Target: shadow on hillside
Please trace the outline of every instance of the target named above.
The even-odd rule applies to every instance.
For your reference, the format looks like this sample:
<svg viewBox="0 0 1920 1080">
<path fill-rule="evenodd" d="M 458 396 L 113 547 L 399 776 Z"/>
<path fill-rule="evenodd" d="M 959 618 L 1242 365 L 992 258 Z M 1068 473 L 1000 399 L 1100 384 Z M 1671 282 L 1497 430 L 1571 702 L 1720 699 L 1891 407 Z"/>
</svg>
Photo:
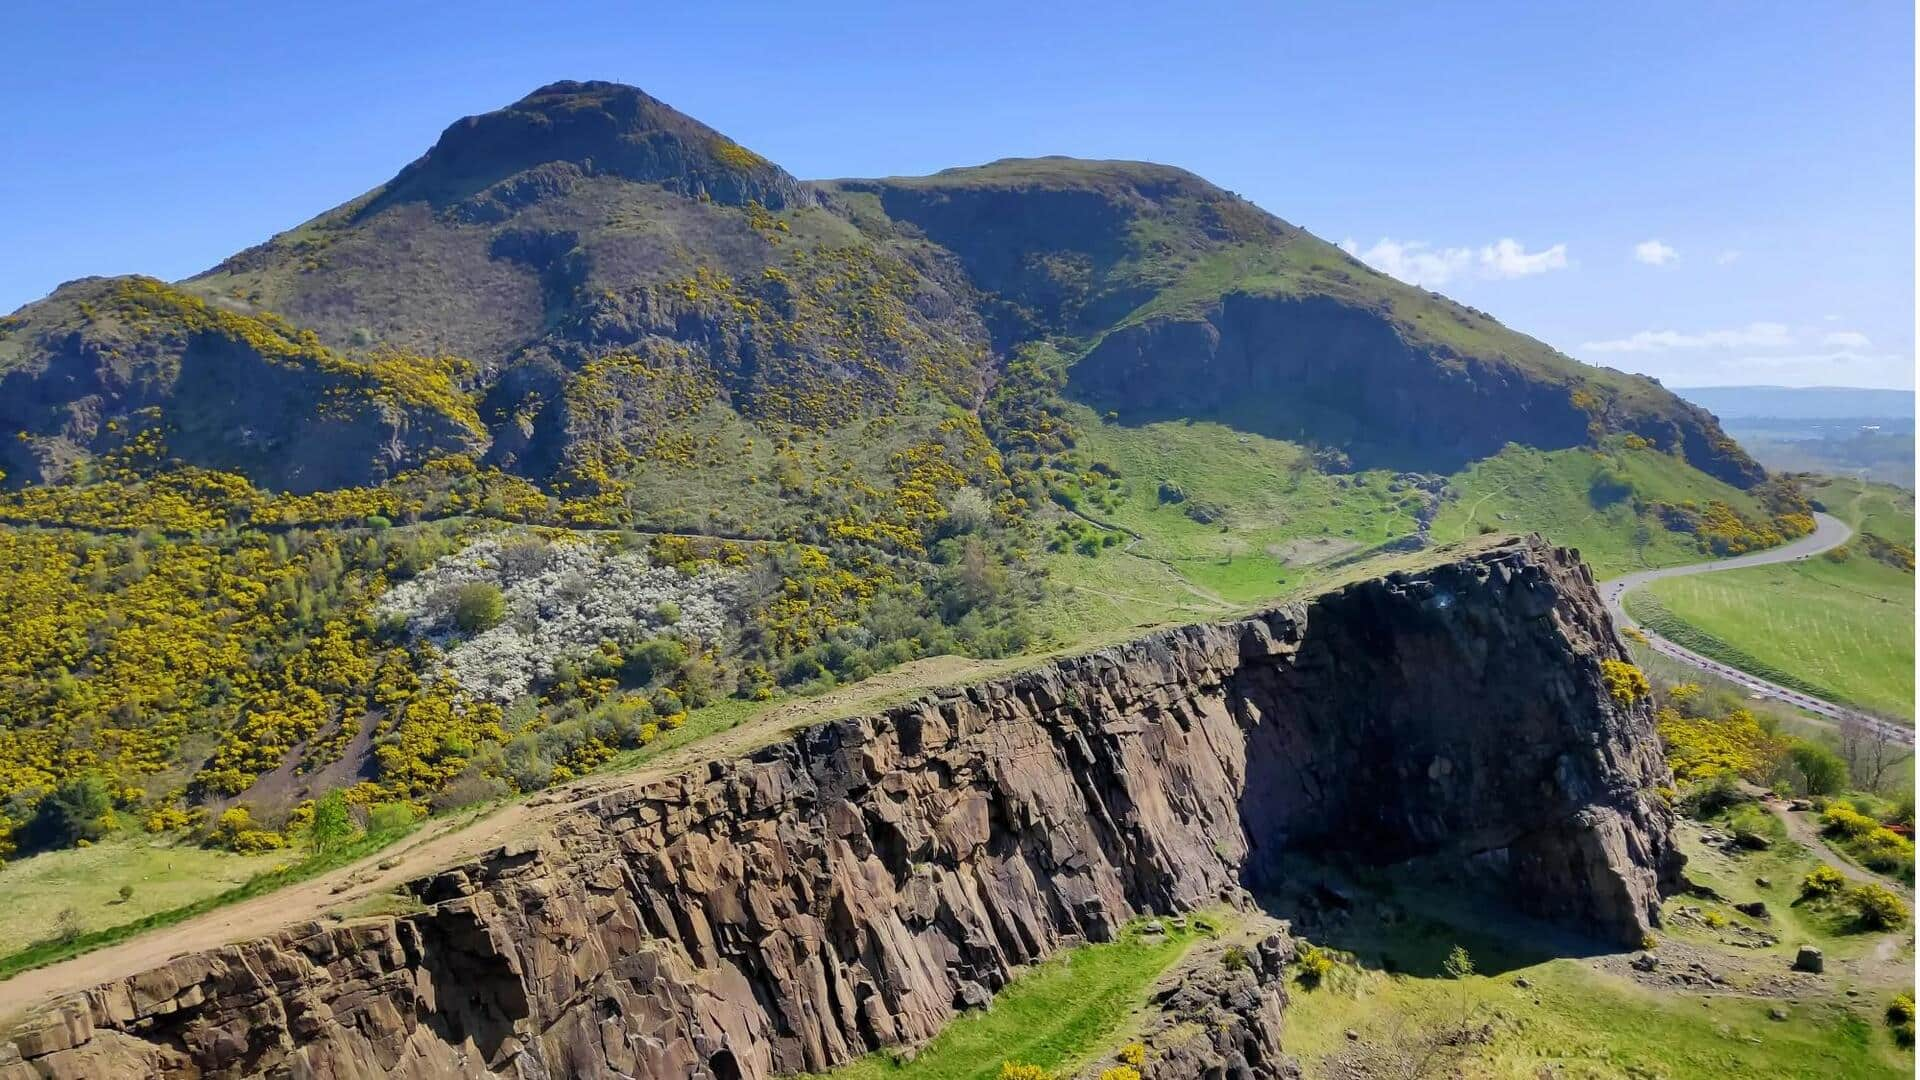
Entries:
<svg viewBox="0 0 1920 1080">
<path fill-rule="evenodd" d="M 1264 911 L 1291 922 L 1295 936 L 1349 955 L 1362 968 L 1426 978 L 1445 977 L 1444 962 L 1455 945 L 1467 949 L 1478 975 L 1498 975 L 1557 959 L 1605 955 L 1623 951 L 1617 944 L 1520 912 L 1489 882 L 1444 877 L 1403 867 L 1348 870 L 1304 858 L 1289 858 L 1284 873 L 1285 887 L 1256 893 Z"/>
</svg>

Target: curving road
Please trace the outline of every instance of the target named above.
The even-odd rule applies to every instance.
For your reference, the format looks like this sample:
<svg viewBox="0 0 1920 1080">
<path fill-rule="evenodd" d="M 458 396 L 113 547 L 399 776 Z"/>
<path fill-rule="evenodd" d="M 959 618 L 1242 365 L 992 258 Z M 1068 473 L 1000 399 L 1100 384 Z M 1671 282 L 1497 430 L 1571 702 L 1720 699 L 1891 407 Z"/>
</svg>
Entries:
<svg viewBox="0 0 1920 1080">
<path fill-rule="evenodd" d="M 1805 560 L 1848 542 L 1853 530 L 1841 520 L 1824 513 L 1815 513 L 1816 531 L 1786 545 L 1735 558 L 1635 572 L 1600 583 L 1603 599 L 1617 625 L 1639 629 L 1657 651 L 1763 696 L 1784 702 L 1835 722 L 1851 718 L 1909 745 L 1914 743 L 1913 729 L 1784 687 L 1684 648 L 1638 624 L 1624 609 L 1623 598 L 1627 591 L 1658 579 Z"/>
</svg>

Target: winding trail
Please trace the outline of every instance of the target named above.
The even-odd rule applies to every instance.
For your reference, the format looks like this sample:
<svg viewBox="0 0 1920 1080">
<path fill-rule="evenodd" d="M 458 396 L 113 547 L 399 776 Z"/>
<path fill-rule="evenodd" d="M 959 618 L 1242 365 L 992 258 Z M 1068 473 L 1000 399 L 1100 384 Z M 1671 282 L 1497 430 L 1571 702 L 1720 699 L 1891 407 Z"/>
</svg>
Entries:
<svg viewBox="0 0 1920 1080">
<path fill-rule="evenodd" d="M 1901 881 L 1869 870 L 1857 864 L 1846 854 L 1834 846 L 1805 818 L 1791 809 L 1786 801 L 1761 793 L 1760 803 L 1781 822 L 1790 839 L 1806 848 L 1855 883 L 1866 883 L 1890 886 L 1904 896 L 1910 897 L 1913 891 Z"/>
<path fill-rule="evenodd" d="M 1625 610 L 1623 599 L 1628 591 L 1659 579 L 1807 560 L 1846 543 L 1854 535 L 1851 526 L 1827 513 L 1815 513 L 1816 531 L 1782 546 L 1735 558 L 1640 571 L 1599 583 L 1603 599 L 1616 624 L 1644 632 L 1654 650 L 1763 696 L 1795 706 L 1833 723 L 1852 719 L 1907 745 L 1915 743 L 1913 729 L 1768 681 L 1683 647 L 1638 624 Z"/>
</svg>

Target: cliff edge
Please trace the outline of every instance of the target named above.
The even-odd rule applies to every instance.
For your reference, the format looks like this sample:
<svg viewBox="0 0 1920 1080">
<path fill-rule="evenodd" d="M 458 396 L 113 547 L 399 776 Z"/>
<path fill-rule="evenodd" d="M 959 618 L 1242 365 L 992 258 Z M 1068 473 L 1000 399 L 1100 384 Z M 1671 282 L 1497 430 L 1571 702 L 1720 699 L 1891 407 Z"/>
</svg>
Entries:
<svg viewBox="0 0 1920 1080">
<path fill-rule="evenodd" d="M 1235 621 L 1183 627 L 858 718 L 813 725 L 741 760 L 715 761 L 671 779 L 623 787 L 557 815 L 537 843 L 508 846 L 410 884 L 426 910 L 399 917 L 300 925 L 261 939 L 189 955 L 56 1003 L 0 1047 L 0 1080 L 69 1076 L 760 1077 L 827 1068 L 877 1048 L 929 1038 L 962 1008 L 983 1003 L 1021 967 L 1075 942 L 1108 939 L 1131 916 L 1253 902 L 1298 851 L 1382 864 L 1420 857 L 1499 877 L 1522 906 L 1622 945 L 1637 945 L 1680 872 L 1667 809 L 1651 792 L 1667 780 L 1646 703 L 1609 694 L 1601 661 L 1626 659 L 1587 571 L 1575 554 L 1532 538 L 1490 546 L 1445 565 L 1365 582 Z"/>
</svg>

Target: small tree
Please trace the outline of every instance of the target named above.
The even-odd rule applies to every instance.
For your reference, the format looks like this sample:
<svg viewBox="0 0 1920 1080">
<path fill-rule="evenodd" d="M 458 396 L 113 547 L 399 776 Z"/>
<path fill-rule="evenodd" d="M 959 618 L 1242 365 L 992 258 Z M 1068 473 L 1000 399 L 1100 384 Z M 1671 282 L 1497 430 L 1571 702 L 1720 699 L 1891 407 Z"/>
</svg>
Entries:
<svg viewBox="0 0 1920 1080">
<path fill-rule="evenodd" d="M 316 855 L 323 855 L 352 839 L 357 830 L 344 790 L 336 789 L 328 792 L 314 804 L 313 816 L 308 829 L 308 844 Z"/>
<path fill-rule="evenodd" d="M 99 776 L 87 775 L 66 780 L 42 799 L 24 831 L 28 847 L 35 850 L 69 847 L 81 841 L 98 841 L 107 832 L 112 804 L 107 785 Z"/>
<path fill-rule="evenodd" d="M 1798 739 L 1789 750 L 1790 761 L 1801 782 L 1802 790 L 1810 796 L 1835 794 L 1845 787 L 1848 779 L 1846 763 L 1837 755 L 1822 745 Z"/>
<path fill-rule="evenodd" d="M 132 899 L 135 893 L 134 885 L 127 883 L 121 885 L 118 890 L 118 894 L 119 902 L 126 903 Z"/>
<path fill-rule="evenodd" d="M 1460 983 L 1461 1016 L 1459 1029 L 1463 1040 L 1467 1031 L 1469 1016 L 1469 1005 L 1468 990 L 1465 980 L 1474 974 L 1474 966 L 1468 951 L 1456 944 L 1443 962 L 1443 969 L 1448 977 Z"/>
<path fill-rule="evenodd" d="M 455 624 L 464 634 L 476 634 L 491 628 L 499 623 L 505 612 L 504 595 L 498 586 L 490 582 L 472 582 L 459 587 L 454 597 L 453 616 Z"/>
</svg>

